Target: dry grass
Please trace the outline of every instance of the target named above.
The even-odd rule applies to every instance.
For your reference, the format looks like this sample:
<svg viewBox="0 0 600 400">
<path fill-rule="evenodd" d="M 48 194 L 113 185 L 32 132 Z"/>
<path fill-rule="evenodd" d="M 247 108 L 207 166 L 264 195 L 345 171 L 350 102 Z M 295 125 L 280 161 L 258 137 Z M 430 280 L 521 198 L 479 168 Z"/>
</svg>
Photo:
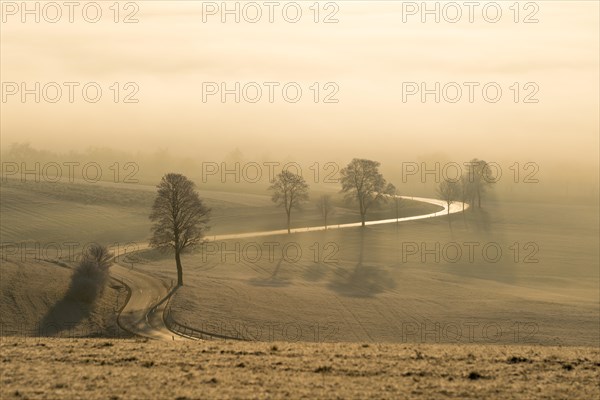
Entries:
<svg viewBox="0 0 600 400">
<path fill-rule="evenodd" d="M 34 339 L 4 338 L 1 344 L 2 370 L 0 398 L 5 399 L 123 399 L 290 398 L 330 399 L 335 398 L 404 398 L 417 399 L 446 398 L 593 399 L 599 396 L 600 351 L 596 348 L 571 348 L 510 346 L 371 344 L 309 344 L 229 342 L 165 342 L 137 340 L 63 339 Z"/>
</svg>

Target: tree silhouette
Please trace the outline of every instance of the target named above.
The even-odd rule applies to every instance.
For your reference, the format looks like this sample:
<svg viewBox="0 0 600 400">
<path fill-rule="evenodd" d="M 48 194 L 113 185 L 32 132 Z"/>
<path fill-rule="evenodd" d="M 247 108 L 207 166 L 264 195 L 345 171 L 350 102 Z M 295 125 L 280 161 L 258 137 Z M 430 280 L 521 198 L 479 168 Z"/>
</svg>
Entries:
<svg viewBox="0 0 600 400">
<path fill-rule="evenodd" d="M 469 180 L 468 175 L 462 174 L 458 183 L 458 195 L 457 199 L 461 201 L 462 205 L 462 211 L 465 212 L 465 203 L 469 203 L 473 197 L 473 192 L 474 188 Z"/>
<path fill-rule="evenodd" d="M 445 201 L 447 205 L 447 210 L 448 216 L 450 213 L 450 207 L 453 202 L 456 201 L 459 196 L 460 192 L 459 184 L 454 181 L 442 180 L 437 188 L 437 192 L 439 199 Z"/>
<path fill-rule="evenodd" d="M 181 260 L 181 252 L 200 243 L 205 232 L 208 228 L 210 209 L 204 205 L 195 189 L 195 184 L 183 175 L 174 173 L 165 174 L 157 187 L 158 190 L 149 219 L 153 222 L 150 246 L 163 250 L 174 250 L 177 270 L 178 286 L 183 286 L 183 276 Z"/>
<path fill-rule="evenodd" d="M 491 185 L 494 180 L 490 169 L 485 161 L 476 158 L 467 163 L 467 178 L 469 187 L 470 203 L 474 208 L 476 201 L 478 208 L 481 208 L 481 201 L 487 190 Z"/>
<path fill-rule="evenodd" d="M 386 199 L 386 191 L 392 189 L 388 185 L 382 174 L 378 170 L 380 163 L 375 161 L 364 159 L 353 159 L 347 166 L 340 171 L 342 188 L 341 192 L 344 193 L 347 200 L 353 200 L 357 201 L 361 218 L 362 226 L 365 226 L 365 221 L 367 212 L 370 207 L 380 201 Z"/>
<path fill-rule="evenodd" d="M 316 202 L 317 208 L 324 220 L 325 229 L 327 229 L 327 219 L 329 215 L 334 214 L 335 210 L 332 203 L 331 195 L 321 195 Z"/>
<path fill-rule="evenodd" d="M 398 224 L 400 212 L 400 209 L 403 205 L 403 203 L 398 190 L 392 183 L 388 183 L 387 187 L 386 188 L 386 192 L 389 196 L 393 202 L 392 207 L 393 205 L 393 210 L 395 211 L 396 221 Z"/>
<path fill-rule="evenodd" d="M 303 202 L 307 201 L 309 197 L 308 192 L 309 187 L 302 176 L 284 170 L 275 177 L 275 179 L 269 188 L 269 190 L 273 191 L 272 200 L 275 203 L 279 206 L 283 206 L 286 212 L 287 218 L 287 228 L 289 234 L 291 231 L 290 225 L 291 223 L 291 213 L 292 209 L 300 208 Z"/>
</svg>

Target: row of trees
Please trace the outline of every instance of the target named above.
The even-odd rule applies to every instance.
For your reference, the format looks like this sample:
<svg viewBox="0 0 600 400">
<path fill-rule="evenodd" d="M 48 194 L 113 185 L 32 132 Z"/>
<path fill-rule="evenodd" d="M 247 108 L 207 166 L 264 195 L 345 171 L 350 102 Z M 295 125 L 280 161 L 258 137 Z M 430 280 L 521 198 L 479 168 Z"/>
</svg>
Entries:
<svg viewBox="0 0 600 400">
<path fill-rule="evenodd" d="M 344 195 L 346 200 L 357 203 L 361 218 L 361 222 L 364 227 L 368 210 L 374 205 L 396 194 L 396 189 L 393 184 L 387 182 L 379 171 L 380 162 L 363 159 L 353 159 L 347 166 L 340 171 L 340 180 L 342 187 L 341 191 Z M 284 171 L 277 175 L 269 189 L 272 193 L 272 201 L 279 206 L 284 208 L 287 216 L 287 230 L 291 232 L 291 216 L 292 210 L 301 208 L 303 204 L 309 199 L 309 187 L 303 177 L 288 171 Z M 327 218 L 333 211 L 331 196 L 323 195 L 317 200 L 316 204 L 327 226 Z"/>
<path fill-rule="evenodd" d="M 154 248 L 174 250 L 179 286 L 183 285 L 181 254 L 185 249 L 199 244 L 208 226 L 210 211 L 196 192 L 194 183 L 181 174 L 169 173 L 164 176 L 159 184 L 157 194 L 149 217 L 153 223 L 150 244 Z M 360 214 L 362 226 L 365 226 L 367 213 L 375 204 L 394 199 L 397 217 L 399 204 L 398 192 L 395 186 L 385 180 L 379 170 L 380 162 L 364 159 L 353 159 L 340 173 L 341 192 L 347 201 L 355 203 Z M 448 204 L 448 209 L 453 202 L 459 200 L 480 206 L 482 196 L 489 180 L 485 178 L 486 169 L 483 161 L 473 160 L 467 174 L 455 182 L 443 181 L 438 188 L 438 196 Z M 269 188 L 272 193 L 272 201 L 285 210 L 287 221 L 287 231 L 291 232 L 291 221 L 292 211 L 299 208 L 309 200 L 309 186 L 303 177 L 286 170 L 277 175 Z M 323 195 L 316 202 L 317 207 L 327 227 L 327 217 L 334 212 L 331 196 Z"/>
<path fill-rule="evenodd" d="M 462 207 L 464 212 L 465 204 L 469 204 L 474 207 L 477 202 L 477 207 L 481 208 L 481 199 L 494 180 L 489 168 L 484 160 L 473 159 L 467 166 L 467 170 L 459 177 L 453 180 L 445 180 L 441 181 L 437 189 L 438 198 L 446 202 L 448 214 L 450 213 L 450 208 L 451 204 L 458 201 L 462 203 Z"/>
<path fill-rule="evenodd" d="M 375 204 L 392 199 L 395 201 L 395 207 L 398 218 L 399 199 L 396 187 L 387 181 L 379 171 L 380 163 L 372 160 L 362 159 L 353 159 L 347 166 L 340 171 L 341 177 L 342 192 L 346 200 L 357 204 L 361 219 L 362 226 L 365 226 L 367 213 Z M 493 178 L 486 175 L 491 172 L 484 161 L 475 159 L 470 162 L 464 174 L 455 180 L 444 180 L 439 184 L 437 191 L 439 198 L 447 203 L 447 209 L 449 214 L 451 204 L 457 201 L 463 202 L 463 212 L 465 203 L 481 207 L 481 199 Z M 308 194 L 309 186 L 302 177 L 288 171 L 284 171 L 278 175 L 269 189 L 273 192 L 272 201 L 285 209 L 287 220 L 287 228 L 290 233 L 291 216 L 292 210 L 300 208 L 302 204 L 308 200 Z M 333 210 L 331 196 L 323 195 L 317 201 L 317 207 L 324 219 L 325 225 L 327 227 L 327 218 Z"/>
</svg>

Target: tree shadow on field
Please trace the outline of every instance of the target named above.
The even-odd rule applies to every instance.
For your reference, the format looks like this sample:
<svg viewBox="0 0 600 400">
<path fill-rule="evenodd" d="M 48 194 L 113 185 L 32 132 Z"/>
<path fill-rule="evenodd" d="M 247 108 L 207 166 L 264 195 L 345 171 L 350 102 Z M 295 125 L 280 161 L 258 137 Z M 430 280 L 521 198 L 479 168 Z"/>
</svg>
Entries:
<svg viewBox="0 0 600 400">
<path fill-rule="evenodd" d="M 77 268 L 72 275 L 69 287 L 63 298 L 53 305 L 43 318 L 39 322 L 38 334 L 41 336 L 53 336 L 58 335 L 65 331 L 69 334 L 79 323 L 89 318 L 95 306 L 96 301 L 102 296 L 106 284 L 105 277 L 90 275 L 88 271 Z"/>
<path fill-rule="evenodd" d="M 306 281 L 315 282 L 322 280 L 326 276 L 328 269 L 324 264 L 320 263 L 313 263 L 307 268 L 303 274 L 303 277 Z"/>
<path fill-rule="evenodd" d="M 455 264 L 449 271 L 459 276 L 495 281 L 513 285 L 518 282 L 518 264 L 513 261 L 513 253 L 510 247 L 513 241 L 507 240 L 505 228 L 493 221 L 500 221 L 497 208 L 491 210 L 472 206 L 463 215 L 465 227 L 474 235 L 474 241 L 478 245 L 474 252 L 475 261 L 470 263 L 468 255 L 464 254 L 460 262 Z M 494 261 L 498 253 L 495 248 L 498 248 L 500 253 L 498 261 Z M 484 250 L 485 246 L 489 246 L 489 251 Z"/>
<path fill-rule="evenodd" d="M 341 295 L 349 297 L 361 297 L 365 298 L 372 297 L 396 286 L 390 273 L 382 268 L 375 266 L 364 265 L 365 229 L 363 226 L 360 235 L 359 253 L 357 263 L 352 270 L 347 270 L 339 267 L 335 271 L 335 277 L 328 285 L 329 289 L 334 291 Z"/>
<path fill-rule="evenodd" d="M 463 214 L 464 221 L 470 226 L 474 228 L 475 231 L 489 233 L 492 229 L 492 222 L 490 213 L 484 209 L 480 208 L 472 207 Z"/>
<path fill-rule="evenodd" d="M 255 278 L 250 280 L 250 283 L 255 286 L 272 287 L 279 287 L 288 286 L 290 283 L 288 279 L 282 278 L 278 276 L 280 272 L 283 260 L 283 256 L 277 263 L 271 275 L 267 278 Z"/>
<path fill-rule="evenodd" d="M 55 336 L 60 334 L 60 332 L 73 330 L 80 322 L 89 318 L 95 305 L 75 300 L 67 295 L 53 305 L 39 323 L 39 330 L 38 334 L 41 336 Z"/>
</svg>

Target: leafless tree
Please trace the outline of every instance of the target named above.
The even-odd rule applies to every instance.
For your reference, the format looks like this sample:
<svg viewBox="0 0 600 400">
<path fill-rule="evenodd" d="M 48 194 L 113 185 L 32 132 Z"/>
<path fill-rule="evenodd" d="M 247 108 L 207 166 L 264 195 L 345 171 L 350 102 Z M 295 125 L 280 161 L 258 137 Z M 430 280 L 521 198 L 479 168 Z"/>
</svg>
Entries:
<svg viewBox="0 0 600 400">
<path fill-rule="evenodd" d="M 476 158 L 467 163 L 467 178 L 469 186 L 470 202 L 471 206 L 474 207 L 477 201 L 477 208 L 481 208 L 481 201 L 483 196 L 494 180 L 491 169 L 490 169 L 485 161 Z"/>
<path fill-rule="evenodd" d="M 273 182 L 269 188 L 273 192 L 271 200 L 279 206 L 283 206 L 286 212 L 287 218 L 287 228 L 289 234 L 291 230 L 291 213 L 293 209 L 298 209 L 309 198 L 308 191 L 309 187 L 302 176 L 292 173 L 287 170 L 284 170 L 276 176 Z"/>
<path fill-rule="evenodd" d="M 453 202 L 458 198 L 460 193 L 459 184 L 455 181 L 442 180 L 437 188 L 437 192 L 439 199 L 445 201 L 447 205 L 447 210 L 448 216 L 450 213 L 450 207 Z"/>
<path fill-rule="evenodd" d="M 353 159 L 347 166 L 340 171 L 342 188 L 341 192 L 345 194 L 346 199 L 350 200 L 354 200 L 358 202 L 359 210 L 361 217 L 362 226 L 365 226 L 365 221 L 367 212 L 370 207 L 378 202 L 386 199 L 387 182 L 379 171 L 380 162 L 364 159 Z"/>
<path fill-rule="evenodd" d="M 195 189 L 195 184 L 182 174 L 170 173 L 164 176 L 157 187 L 158 190 L 149 219 L 153 222 L 150 246 L 164 250 L 174 250 L 177 270 L 178 286 L 183 286 L 183 274 L 181 260 L 181 254 L 185 249 L 190 248 L 200 243 L 205 232 L 208 228 L 210 209 L 204 205 Z"/>
<path fill-rule="evenodd" d="M 462 211 L 465 212 L 465 203 L 469 203 L 473 197 L 473 190 L 474 188 L 472 184 L 469 180 L 469 178 L 465 173 L 460 178 L 458 185 L 459 190 L 457 199 L 462 202 Z"/>
<path fill-rule="evenodd" d="M 395 211 L 396 218 L 397 224 L 399 220 L 400 209 L 402 206 L 402 200 L 400 196 L 397 188 L 391 183 L 389 183 L 386 188 L 386 192 L 390 197 L 392 201 L 393 210 Z"/>
<path fill-rule="evenodd" d="M 317 208 L 324 220 L 325 229 L 327 229 L 327 220 L 328 216 L 335 213 L 335 210 L 332 203 L 331 195 L 323 195 L 318 198 L 316 204 Z"/>
</svg>

